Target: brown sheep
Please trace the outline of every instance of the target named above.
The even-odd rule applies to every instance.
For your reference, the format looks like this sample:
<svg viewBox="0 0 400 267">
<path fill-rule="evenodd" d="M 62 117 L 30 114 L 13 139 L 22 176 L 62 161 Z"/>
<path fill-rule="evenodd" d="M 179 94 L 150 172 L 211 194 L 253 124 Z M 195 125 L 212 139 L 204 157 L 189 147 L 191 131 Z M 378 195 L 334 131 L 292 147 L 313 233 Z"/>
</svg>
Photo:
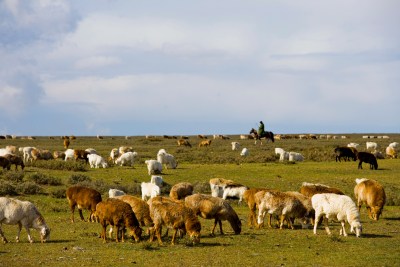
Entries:
<svg viewBox="0 0 400 267">
<path fill-rule="evenodd" d="M 312 206 L 311 198 L 309 197 L 307 197 L 299 192 L 293 191 L 288 191 L 284 193 L 294 196 L 302 203 L 306 210 L 307 214 L 307 216 L 306 217 L 310 219 L 313 225 L 314 222 L 315 212 Z M 302 225 L 302 228 L 308 228 L 308 220 L 306 221 L 301 221 Z M 293 223 L 294 218 L 291 218 Z"/>
<path fill-rule="evenodd" d="M 386 195 L 383 186 L 378 183 L 377 181 L 363 178 L 361 179 L 356 179 L 356 185 L 354 189 L 354 195 L 357 200 L 357 204 L 360 212 L 362 204 L 366 205 L 369 217 L 373 220 L 378 220 L 381 214 L 386 201 Z"/>
<path fill-rule="evenodd" d="M 211 141 L 213 140 L 203 140 L 205 141 L 201 141 L 198 146 L 201 147 L 207 147 L 211 145 Z"/>
<path fill-rule="evenodd" d="M 371 153 L 367 152 L 359 152 L 357 155 L 357 159 L 359 160 L 358 169 L 362 169 L 362 162 L 369 163 L 370 165 L 370 169 L 374 169 L 376 170 L 378 169 L 378 165 L 376 157 Z"/>
<path fill-rule="evenodd" d="M 314 194 L 323 193 L 332 193 L 342 195 L 344 195 L 344 193 L 340 190 L 336 188 L 321 184 L 315 184 L 304 182 L 303 183 L 299 191 L 301 193 L 305 196 L 311 198 Z"/>
<path fill-rule="evenodd" d="M 68 137 L 64 137 L 63 141 L 63 145 L 65 149 L 69 149 L 68 148 L 70 144 L 70 141 Z"/>
<path fill-rule="evenodd" d="M 101 194 L 97 191 L 93 189 L 81 186 L 72 186 L 67 189 L 66 194 L 67 199 L 72 213 L 71 216 L 71 221 L 74 222 L 74 212 L 76 205 L 78 208 L 79 214 L 82 221 L 86 221 L 85 220 L 82 213 L 82 209 L 86 209 L 90 210 L 89 221 L 94 221 L 93 215 L 96 210 L 96 205 L 103 200 L 102 199 Z"/>
<path fill-rule="evenodd" d="M 54 151 L 53 154 L 53 158 L 56 159 L 60 158 L 61 159 L 65 159 L 65 152 L 61 151 Z"/>
<path fill-rule="evenodd" d="M 2 168 L 5 169 L 10 170 L 11 166 L 11 162 L 6 158 L 2 156 L 0 156 L 0 167 L 4 167 Z"/>
<path fill-rule="evenodd" d="M 17 170 L 19 165 L 20 167 L 21 165 L 21 169 L 23 170 L 25 166 L 23 160 L 20 156 L 9 154 L 8 154 L 3 157 L 7 158 L 10 162 L 10 165 L 14 164 L 15 166 L 15 170 Z"/>
<path fill-rule="evenodd" d="M 121 233 L 121 241 L 124 242 L 124 229 L 127 228 L 130 230 L 130 235 L 133 236 L 136 242 L 140 241 L 142 230 L 139 225 L 139 223 L 133 211 L 131 206 L 127 203 L 121 200 L 113 198 L 108 199 L 100 202 L 96 205 L 96 210 L 95 215 L 99 220 L 102 227 L 102 231 L 101 236 L 105 244 L 106 240 L 106 229 L 109 224 L 117 229 L 116 242 L 119 242 L 119 236 Z"/>
<path fill-rule="evenodd" d="M 175 241 L 176 235 L 178 230 L 184 228 L 189 235 L 195 245 L 200 242 L 200 237 L 201 225 L 195 213 L 189 208 L 181 204 L 182 203 L 166 202 L 152 201 L 152 203 L 150 206 L 150 214 L 154 223 L 154 231 L 151 231 L 150 242 L 152 242 L 154 238 L 154 233 L 156 234 L 159 244 L 162 245 L 161 235 L 162 225 L 173 228 L 174 232 L 172 238 L 171 244 L 175 245 Z"/>
<path fill-rule="evenodd" d="M 205 219 L 215 219 L 213 228 L 210 235 L 213 235 L 217 224 L 218 223 L 220 227 L 220 233 L 224 235 L 222 228 L 222 220 L 228 220 L 236 235 L 241 233 L 241 222 L 237 214 L 227 201 L 222 199 L 221 198 L 203 194 L 194 194 L 185 198 L 185 205 L 190 208 L 199 216 Z"/>
<path fill-rule="evenodd" d="M 80 149 L 75 149 L 74 152 L 74 157 L 76 162 L 78 159 L 85 160 L 86 163 L 88 163 L 88 159 L 87 155 L 90 154 L 90 153 L 84 150 Z"/>
<path fill-rule="evenodd" d="M 178 141 L 177 139 L 178 146 L 186 146 L 191 147 L 193 146 L 189 143 L 190 142 L 184 139 L 179 139 Z"/>
<path fill-rule="evenodd" d="M 144 201 L 140 198 L 129 195 L 123 195 L 119 196 L 116 196 L 115 198 L 123 201 L 129 204 L 134 212 L 141 226 L 146 226 L 151 227 L 154 225 L 150 216 L 150 209 L 148 203 Z"/>
<path fill-rule="evenodd" d="M 182 182 L 176 184 L 171 188 L 169 196 L 173 199 L 178 200 L 184 199 L 186 196 L 194 194 L 193 193 L 193 191 L 194 189 L 192 184 L 187 182 Z"/>
<path fill-rule="evenodd" d="M 268 190 L 270 189 L 264 188 L 252 188 L 246 190 L 243 195 L 243 198 L 247 204 L 250 210 L 250 212 L 248 218 L 248 224 L 250 227 L 259 225 L 257 223 L 257 212 L 256 212 L 258 207 L 255 198 L 255 194 L 258 192 Z"/>
</svg>

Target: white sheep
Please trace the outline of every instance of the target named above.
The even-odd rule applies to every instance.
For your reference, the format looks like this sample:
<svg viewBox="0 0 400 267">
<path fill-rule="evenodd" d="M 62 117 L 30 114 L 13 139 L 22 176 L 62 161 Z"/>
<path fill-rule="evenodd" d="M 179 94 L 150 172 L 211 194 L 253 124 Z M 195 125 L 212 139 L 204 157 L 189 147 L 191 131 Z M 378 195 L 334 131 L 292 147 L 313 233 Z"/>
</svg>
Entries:
<svg viewBox="0 0 400 267">
<path fill-rule="evenodd" d="M 233 152 L 234 151 L 235 151 L 239 150 L 240 146 L 241 145 L 237 142 L 231 142 Z"/>
<path fill-rule="evenodd" d="M 173 155 L 166 152 L 165 149 L 160 149 L 157 155 L 157 162 L 158 160 L 161 164 L 165 164 L 166 168 L 174 169 L 177 167 L 177 163 L 174 156 Z"/>
<path fill-rule="evenodd" d="M 149 196 L 150 199 L 156 196 L 160 195 L 160 187 L 150 182 L 146 183 L 147 182 L 142 182 L 141 185 L 142 200 L 146 201 Z"/>
<path fill-rule="evenodd" d="M 74 159 L 74 149 L 68 149 L 64 152 L 65 154 L 65 161 L 67 161 L 69 159 Z"/>
<path fill-rule="evenodd" d="M 108 163 L 106 162 L 104 158 L 99 155 L 95 154 L 88 154 L 87 157 L 91 168 L 99 168 L 101 165 L 103 168 L 107 168 L 108 167 Z"/>
<path fill-rule="evenodd" d="M 243 148 L 240 154 L 241 156 L 246 157 L 249 155 L 249 150 L 247 148 Z"/>
<path fill-rule="evenodd" d="M 115 164 L 122 166 L 131 166 L 133 167 L 136 156 L 137 158 L 138 153 L 136 152 L 127 152 L 121 155 L 115 160 Z"/>
<path fill-rule="evenodd" d="M 289 152 L 286 152 L 284 149 L 280 148 L 275 148 L 275 154 L 278 155 L 279 155 L 279 161 L 281 161 L 288 160 L 289 158 Z"/>
<path fill-rule="evenodd" d="M 366 149 L 369 150 L 375 151 L 376 150 L 380 147 L 379 146 L 376 142 L 366 142 Z"/>
<path fill-rule="evenodd" d="M 360 145 L 357 143 L 352 142 L 348 144 L 347 147 L 352 147 L 358 149 L 356 148 Z"/>
<path fill-rule="evenodd" d="M 244 192 L 249 188 L 245 186 L 240 184 L 227 184 L 223 189 L 223 194 L 222 198 L 225 199 L 228 197 L 232 197 L 239 198 L 238 204 L 240 204 L 242 201 Z"/>
<path fill-rule="evenodd" d="M 304 161 L 304 159 L 303 155 L 297 152 L 289 152 L 289 161 Z"/>
<path fill-rule="evenodd" d="M 119 157 L 120 153 L 119 155 L 119 149 L 117 148 L 113 148 L 110 153 L 110 157 L 111 159 L 115 164 L 115 160 Z"/>
<path fill-rule="evenodd" d="M 147 166 L 149 176 L 150 175 L 158 174 L 162 173 L 162 165 L 159 161 L 152 159 L 150 160 L 146 160 L 145 163 Z"/>
<path fill-rule="evenodd" d="M 96 150 L 93 148 L 88 148 L 84 150 L 90 154 L 98 154 Z"/>
<path fill-rule="evenodd" d="M 393 148 L 397 150 L 400 146 L 398 142 L 393 142 L 388 145 L 388 146 Z"/>
<path fill-rule="evenodd" d="M 328 223 L 329 219 L 333 219 L 338 220 L 341 224 L 340 235 L 348 236 L 345 230 L 345 223 L 346 221 L 350 224 L 351 228 L 351 232 L 355 232 L 357 237 L 361 237 L 362 227 L 360 220 L 360 215 L 356 205 L 352 199 L 348 196 L 344 195 L 340 195 L 329 193 L 325 193 L 321 194 L 317 194 L 313 195 L 311 199 L 313 207 L 315 211 L 314 234 L 317 234 L 317 229 L 318 223 L 321 217 L 324 217 L 325 228 L 327 233 L 330 235 L 331 233 L 329 229 Z"/>
<path fill-rule="evenodd" d="M 150 182 L 159 186 L 160 187 L 162 187 L 163 183 L 163 179 L 162 176 L 152 175 L 151 178 Z"/>
<path fill-rule="evenodd" d="M 126 195 L 127 194 L 123 191 L 118 189 L 114 189 L 113 188 L 109 189 L 109 198 L 114 198 L 118 196 Z"/>
</svg>

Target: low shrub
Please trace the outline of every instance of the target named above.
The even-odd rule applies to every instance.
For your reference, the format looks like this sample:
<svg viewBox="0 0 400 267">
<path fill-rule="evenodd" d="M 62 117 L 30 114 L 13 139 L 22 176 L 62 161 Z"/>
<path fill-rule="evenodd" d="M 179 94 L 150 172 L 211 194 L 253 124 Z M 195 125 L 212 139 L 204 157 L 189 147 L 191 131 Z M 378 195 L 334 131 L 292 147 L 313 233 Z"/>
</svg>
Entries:
<svg viewBox="0 0 400 267">
<path fill-rule="evenodd" d="M 66 190 L 64 189 L 58 189 L 54 190 L 50 192 L 50 196 L 52 196 L 54 198 L 61 199 L 66 198 Z"/>
<path fill-rule="evenodd" d="M 17 192 L 21 193 L 19 194 L 23 194 L 32 195 L 41 194 L 44 192 L 43 188 L 39 185 L 35 183 L 30 181 L 26 181 L 26 182 L 17 185 L 16 188 Z"/>
<path fill-rule="evenodd" d="M 55 186 L 63 184 L 62 183 L 60 178 L 52 177 L 42 173 L 37 173 L 30 175 L 28 179 L 29 180 L 41 185 L 51 185 Z"/>
<path fill-rule="evenodd" d="M 72 174 L 69 179 L 68 182 L 69 184 L 74 185 L 80 183 L 87 182 L 91 182 L 91 178 L 86 175 L 80 174 Z"/>
<path fill-rule="evenodd" d="M 18 183 L 23 181 L 24 176 L 24 172 L 22 171 L 10 171 L 6 172 L 3 172 L 2 177 L 5 180 L 12 182 Z"/>
<path fill-rule="evenodd" d="M 54 160 L 38 160 L 33 162 L 26 166 L 29 166 L 46 169 L 55 170 L 64 170 L 71 171 L 82 172 L 86 171 L 86 166 L 84 162 L 80 161 L 74 161 Z"/>
<path fill-rule="evenodd" d="M 4 180 L 0 180 L 0 196 L 14 196 L 18 195 L 17 191 L 14 184 L 12 182 Z"/>
</svg>

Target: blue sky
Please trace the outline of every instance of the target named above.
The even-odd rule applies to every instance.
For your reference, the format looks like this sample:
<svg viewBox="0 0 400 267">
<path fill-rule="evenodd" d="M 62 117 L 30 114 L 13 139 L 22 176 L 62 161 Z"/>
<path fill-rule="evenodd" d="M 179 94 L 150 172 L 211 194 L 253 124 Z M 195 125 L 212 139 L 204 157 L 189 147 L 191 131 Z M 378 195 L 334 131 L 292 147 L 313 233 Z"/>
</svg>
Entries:
<svg viewBox="0 0 400 267">
<path fill-rule="evenodd" d="M 267 129 L 277 133 L 400 133 L 400 93 L 400 33 L 398 29 L 400 2 L 396 0 L 368 1 L 277 1 L 262 0 L 178 1 L 127 1 L 1 0 L 0 6 L 0 134 L 33 135 L 80 135 L 213 134 L 217 133 L 234 134 L 246 133 L 262 119 Z"/>
</svg>

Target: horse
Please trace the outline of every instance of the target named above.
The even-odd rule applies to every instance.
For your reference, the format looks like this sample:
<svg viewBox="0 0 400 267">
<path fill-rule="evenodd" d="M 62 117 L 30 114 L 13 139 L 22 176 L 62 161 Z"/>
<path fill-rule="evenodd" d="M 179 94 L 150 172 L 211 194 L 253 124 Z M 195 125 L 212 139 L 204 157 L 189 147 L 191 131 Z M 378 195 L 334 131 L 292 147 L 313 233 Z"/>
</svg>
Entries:
<svg viewBox="0 0 400 267">
<path fill-rule="evenodd" d="M 255 145 L 258 139 L 261 143 L 262 144 L 261 138 L 265 138 L 268 140 L 266 141 L 271 140 L 273 143 L 274 141 L 274 136 L 273 132 L 269 131 L 266 131 L 260 136 L 257 131 L 253 128 L 250 130 L 250 134 L 252 134 L 255 140 Z"/>
</svg>

